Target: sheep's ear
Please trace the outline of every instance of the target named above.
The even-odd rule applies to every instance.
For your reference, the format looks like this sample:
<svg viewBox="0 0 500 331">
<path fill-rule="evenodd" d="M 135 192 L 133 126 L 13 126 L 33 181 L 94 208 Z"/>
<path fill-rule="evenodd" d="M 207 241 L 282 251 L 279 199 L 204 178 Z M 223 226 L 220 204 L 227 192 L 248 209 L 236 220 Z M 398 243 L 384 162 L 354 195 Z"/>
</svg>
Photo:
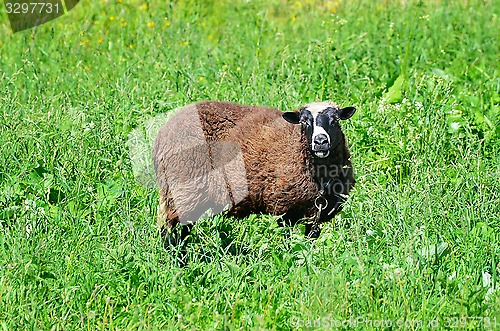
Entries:
<svg viewBox="0 0 500 331">
<path fill-rule="evenodd" d="M 300 112 L 294 111 L 296 112 L 287 112 L 283 113 L 282 117 L 288 122 L 294 124 L 299 124 L 300 118 Z"/>
<path fill-rule="evenodd" d="M 356 109 L 355 107 L 347 107 L 338 110 L 338 115 L 341 120 L 346 120 L 350 118 L 355 113 Z"/>
</svg>

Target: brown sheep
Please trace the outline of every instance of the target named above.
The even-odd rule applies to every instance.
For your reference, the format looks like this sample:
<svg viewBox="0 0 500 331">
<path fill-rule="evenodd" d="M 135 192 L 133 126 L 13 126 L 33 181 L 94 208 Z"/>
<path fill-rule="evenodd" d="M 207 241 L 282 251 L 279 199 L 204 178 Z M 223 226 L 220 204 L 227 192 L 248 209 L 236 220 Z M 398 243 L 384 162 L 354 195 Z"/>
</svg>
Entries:
<svg viewBox="0 0 500 331">
<path fill-rule="evenodd" d="M 306 236 L 315 238 L 320 234 L 319 224 L 329 220 L 337 213 L 354 183 L 353 173 L 346 141 L 338 122 L 349 118 L 356 112 L 354 107 L 341 108 L 331 102 L 312 103 L 294 112 L 282 112 L 276 109 L 242 105 L 224 102 L 206 101 L 186 106 L 172 116 L 160 130 L 154 144 L 153 157 L 160 196 L 159 221 L 165 233 L 170 233 L 176 224 L 188 225 L 193 224 L 208 211 L 215 214 L 225 211 L 228 215 L 240 218 L 257 213 L 280 215 L 283 223 L 292 224 L 306 220 Z M 189 232 L 190 226 L 182 226 L 181 241 Z"/>
</svg>

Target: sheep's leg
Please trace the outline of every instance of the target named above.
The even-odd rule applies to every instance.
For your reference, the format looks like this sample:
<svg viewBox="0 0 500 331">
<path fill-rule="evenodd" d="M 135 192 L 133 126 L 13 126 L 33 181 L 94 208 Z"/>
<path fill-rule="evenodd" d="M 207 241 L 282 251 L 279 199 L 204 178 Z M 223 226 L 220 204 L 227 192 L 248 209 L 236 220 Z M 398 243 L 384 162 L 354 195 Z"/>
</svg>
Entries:
<svg viewBox="0 0 500 331">
<path fill-rule="evenodd" d="M 302 213 L 295 211 L 288 211 L 288 212 L 277 219 L 277 222 L 280 227 L 287 227 L 287 231 L 284 232 L 284 238 L 285 240 L 289 240 L 291 236 L 291 231 L 292 231 L 291 227 L 299 223 Z"/>
<path fill-rule="evenodd" d="M 193 226 L 192 224 L 183 225 L 179 224 L 170 229 L 168 235 L 166 229 L 163 231 L 166 236 L 166 239 L 164 244 L 165 248 L 178 246 L 180 245 L 184 246 L 186 237 L 190 234 L 190 233 Z"/>
<path fill-rule="evenodd" d="M 307 238 L 311 238 L 315 239 L 318 238 L 321 232 L 321 230 L 319 224 L 315 222 L 312 223 L 308 222 L 310 223 L 306 223 L 305 230 L 305 235 Z"/>
<path fill-rule="evenodd" d="M 292 226 L 297 223 L 295 220 L 295 222 L 288 218 L 285 218 L 284 216 L 277 218 L 277 222 L 278 226 L 283 227 L 288 227 Z"/>
<path fill-rule="evenodd" d="M 178 224 L 169 230 L 165 225 L 162 229 L 162 237 L 165 238 L 164 245 L 166 249 L 171 251 L 178 260 L 181 267 L 186 266 L 187 260 L 186 239 L 190 232 L 193 226 L 193 224 L 184 225 Z M 178 250 L 175 249 L 178 248 Z"/>
<path fill-rule="evenodd" d="M 283 216 L 278 218 L 276 220 L 279 227 L 285 228 L 286 226 L 287 230 L 283 232 L 283 236 L 285 240 L 285 244 L 287 242 L 289 242 L 290 236 L 290 226 L 292 225 L 290 220 L 288 219 L 284 219 Z"/>
</svg>

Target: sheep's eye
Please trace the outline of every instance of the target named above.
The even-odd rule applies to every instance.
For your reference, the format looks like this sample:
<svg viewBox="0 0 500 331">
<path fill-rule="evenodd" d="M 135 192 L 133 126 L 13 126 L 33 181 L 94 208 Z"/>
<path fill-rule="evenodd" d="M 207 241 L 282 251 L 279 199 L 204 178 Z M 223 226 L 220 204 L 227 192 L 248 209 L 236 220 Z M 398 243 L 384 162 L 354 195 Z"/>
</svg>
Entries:
<svg viewBox="0 0 500 331">
<path fill-rule="evenodd" d="M 308 120 L 306 119 L 308 118 L 301 118 L 300 123 L 305 125 L 309 125 L 310 124 Z"/>
<path fill-rule="evenodd" d="M 329 119 L 329 124 L 332 125 L 336 123 L 338 123 L 339 119 L 337 116 L 331 116 Z"/>
</svg>

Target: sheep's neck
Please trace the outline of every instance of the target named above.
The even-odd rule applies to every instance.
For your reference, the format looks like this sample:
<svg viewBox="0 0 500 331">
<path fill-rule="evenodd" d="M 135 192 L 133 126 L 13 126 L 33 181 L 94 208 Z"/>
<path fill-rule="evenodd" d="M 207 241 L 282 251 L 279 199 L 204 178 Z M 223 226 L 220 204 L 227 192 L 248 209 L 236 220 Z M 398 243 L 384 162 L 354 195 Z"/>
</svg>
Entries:
<svg viewBox="0 0 500 331">
<path fill-rule="evenodd" d="M 345 164 L 349 157 L 349 154 L 345 147 L 345 139 L 342 139 L 336 148 L 330 152 L 329 156 L 325 158 L 318 158 L 313 155 L 309 148 L 306 137 L 304 132 L 302 132 L 302 151 L 304 158 L 306 161 L 306 166 L 309 170 L 314 181 L 319 191 L 324 190 L 329 191 L 328 186 L 342 177 L 345 177 Z"/>
<path fill-rule="evenodd" d="M 324 190 L 329 191 L 328 186 L 330 186 L 341 177 L 345 177 L 344 171 L 346 171 L 345 164 L 345 158 L 346 154 L 342 144 L 340 144 L 335 150 L 331 152 L 329 156 L 325 158 L 315 158 L 309 151 L 309 161 L 310 159 L 309 167 L 312 176 L 317 186 L 319 191 Z"/>
</svg>

